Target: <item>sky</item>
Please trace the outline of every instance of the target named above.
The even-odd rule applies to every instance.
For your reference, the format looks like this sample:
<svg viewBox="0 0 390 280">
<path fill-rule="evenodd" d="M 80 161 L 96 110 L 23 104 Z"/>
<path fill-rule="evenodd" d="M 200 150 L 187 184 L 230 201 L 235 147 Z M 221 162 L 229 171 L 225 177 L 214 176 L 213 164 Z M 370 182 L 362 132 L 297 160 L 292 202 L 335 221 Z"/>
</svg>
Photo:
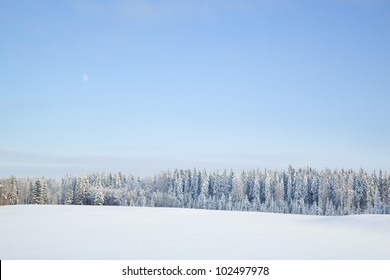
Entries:
<svg viewBox="0 0 390 280">
<path fill-rule="evenodd" d="M 384 0 L 245 0 L 241 1 L 227 0 L 204 1 L 186 0 L 132 0 L 30 1 L 0 0 L 0 176 L 46 176 L 59 177 L 69 174 L 77 175 L 93 172 L 122 172 L 148 176 L 167 169 L 195 167 L 210 170 L 261 168 L 286 169 L 290 164 L 297 167 L 360 169 L 390 171 L 390 1 Z"/>
</svg>

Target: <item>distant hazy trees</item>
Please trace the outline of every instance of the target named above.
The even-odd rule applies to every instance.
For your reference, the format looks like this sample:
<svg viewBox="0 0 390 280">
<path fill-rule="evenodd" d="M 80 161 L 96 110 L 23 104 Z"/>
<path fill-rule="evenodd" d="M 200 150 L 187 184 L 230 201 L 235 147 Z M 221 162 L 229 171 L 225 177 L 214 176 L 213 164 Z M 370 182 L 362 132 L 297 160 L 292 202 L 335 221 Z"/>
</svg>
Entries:
<svg viewBox="0 0 390 280">
<path fill-rule="evenodd" d="M 369 174 L 361 168 L 358 172 L 351 170 L 333 170 L 327 169 L 319 171 L 308 167 L 296 169 L 290 166 L 286 171 L 268 170 L 246 170 L 238 174 L 233 171 L 213 172 L 194 169 L 167 171 L 162 172 L 151 177 L 142 178 L 131 175 L 126 176 L 120 173 L 97 174 L 75 177 L 68 175 L 59 181 L 48 178 L 33 179 L 12 177 L 0 180 L 1 205 L 14 204 L 37 204 L 102 205 L 143 206 L 154 207 L 178 207 L 223 210 L 254 211 L 318 215 L 344 215 L 365 213 L 370 214 L 390 214 L 390 175 L 381 171 Z"/>
</svg>

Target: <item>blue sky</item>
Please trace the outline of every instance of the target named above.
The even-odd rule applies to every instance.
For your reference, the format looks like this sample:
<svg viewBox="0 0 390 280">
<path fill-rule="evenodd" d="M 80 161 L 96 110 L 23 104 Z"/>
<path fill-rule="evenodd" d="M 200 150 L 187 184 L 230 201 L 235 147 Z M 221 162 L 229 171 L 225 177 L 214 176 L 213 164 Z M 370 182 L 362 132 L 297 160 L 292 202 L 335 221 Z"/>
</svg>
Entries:
<svg viewBox="0 0 390 280">
<path fill-rule="evenodd" d="M 62 176 L 68 173 L 77 175 L 97 171 L 116 171 L 146 175 L 170 168 L 240 169 L 261 167 L 283 169 L 290 165 L 323 168 L 357 168 L 390 170 L 390 1 L 347 0 L 205 1 L 174 0 L 96 1 L 22 1 L 0 0 L 0 176 Z"/>
</svg>

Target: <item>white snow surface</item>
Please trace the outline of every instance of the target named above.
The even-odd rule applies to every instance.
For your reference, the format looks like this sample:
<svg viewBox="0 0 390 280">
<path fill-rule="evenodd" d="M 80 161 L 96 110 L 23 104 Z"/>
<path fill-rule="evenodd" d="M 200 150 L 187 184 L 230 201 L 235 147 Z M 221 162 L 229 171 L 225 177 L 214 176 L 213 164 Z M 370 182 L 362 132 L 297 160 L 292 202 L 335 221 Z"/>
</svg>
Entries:
<svg viewBox="0 0 390 280">
<path fill-rule="evenodd" d="M 126 207 L 112 206 L 76 206 L 20 205 L 0 207 L 0 259 L 72 259 L 77 260 L 86 259 L 115 260 L 128 259 L 154 259 L 158 260 L 173 259 L 192 260 L 201 259 L 260 259 L 279 260 L 304 259 L 308 260 L 325 259 L 337 260 L 342 259 L 390 259 L 390 215 L 363 215 L 332 217 L 246 212 L 216 211 L 191 209 Z"/>
</svg>

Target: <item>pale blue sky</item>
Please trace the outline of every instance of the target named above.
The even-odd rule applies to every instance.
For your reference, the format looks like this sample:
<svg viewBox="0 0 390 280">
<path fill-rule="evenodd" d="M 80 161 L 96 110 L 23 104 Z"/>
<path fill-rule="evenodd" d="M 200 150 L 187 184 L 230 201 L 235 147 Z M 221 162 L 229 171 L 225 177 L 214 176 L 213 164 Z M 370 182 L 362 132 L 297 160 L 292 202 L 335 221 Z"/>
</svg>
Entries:
<svg viewBox="0 0 390 280">
<path fill-rule="evenodd" d="M 317 168 L 358 168 L 390 170 L 390 0 L 324 0 L 312 1 L 296 0 L 200 1 L 178 0 L 92 1 L 22 1 L 0 0 L 0 176 L 62 176 L 69 173 L 74 175 L 97 171 L 116 171 L 146 175 L 170 168 L 240 169 L 261 167 L 283 169 L 292 164 L 298 167 L 307 165 Z"/>
</svg>

